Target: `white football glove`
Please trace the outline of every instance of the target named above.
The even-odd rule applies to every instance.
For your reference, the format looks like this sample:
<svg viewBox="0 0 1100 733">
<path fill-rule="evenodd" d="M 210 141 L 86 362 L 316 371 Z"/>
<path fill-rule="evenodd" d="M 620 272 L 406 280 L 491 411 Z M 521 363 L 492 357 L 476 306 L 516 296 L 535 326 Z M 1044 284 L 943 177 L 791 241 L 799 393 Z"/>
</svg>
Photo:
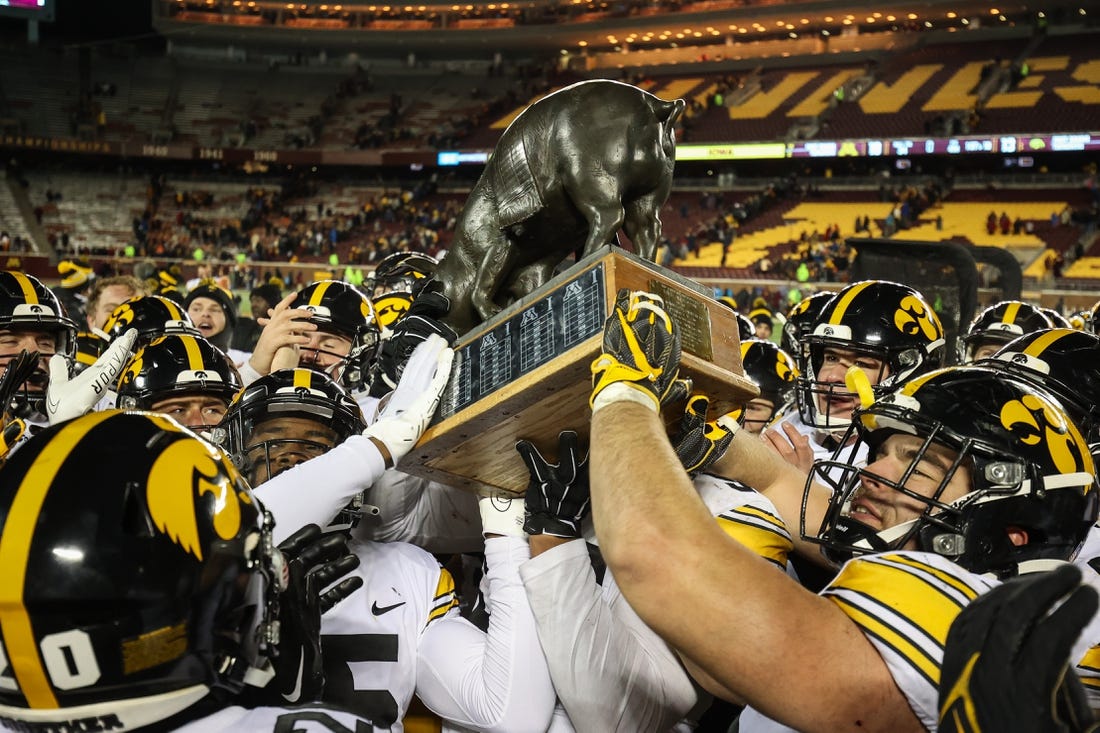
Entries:
<svg viewBox="0 0 1100 733">
<path fill-rule="evenodd" d="M 521 537 L 527 537 L 524 530 L 525 510 L 525 503 L 522 496 L 511 497 L 504 495 L 499 496 L 480 496 L 478 501 L 483 528 L 483 535 L 497 535 Z"/>
<path fill-rule="evenodd" d="M 427 427 L 435 413 L 441 396 L 449 378 L 454 351 L 447 346 L 447 340 L 433 333 L 413 351 L 396 387 L 390 395 L 377 420 L 364 431 L 364 435 L 379 440 L 390 453 L 394 465 L 411 450 Z"/>
<path fill-rule="evenodd" d="M 63 356 L 55 354 L 49 359 L 49 380 L 46 396 L 46 409 L 49 423 L 53 425 L 81 416 L 89 412 L 114 384 L 129 358 L 138 334 L 136 329 L 130 329 L 116 339 L 108 348 L 91 366 L 70 381 L 69 374 L 69 364 Z"/>
</svg>

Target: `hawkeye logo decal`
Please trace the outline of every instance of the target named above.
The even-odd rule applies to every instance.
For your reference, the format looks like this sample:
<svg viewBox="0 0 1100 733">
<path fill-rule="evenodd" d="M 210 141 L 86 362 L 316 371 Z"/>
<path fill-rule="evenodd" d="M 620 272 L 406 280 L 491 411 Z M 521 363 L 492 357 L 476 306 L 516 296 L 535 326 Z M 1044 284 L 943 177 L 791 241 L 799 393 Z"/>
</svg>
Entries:
<svg viewBox="0 0 1100 733">
<path fill-rule="evenodd" d="M 925 306 L 919 298 L 910 295 L 901 299 L 899 306 L 894 315 L 894 324 L 899 331 L 909 335 L 921 334 L 931 342 L 943 338 L 943 329 L 938 317 L 933 311 Z"/>
<path fill-rule="evenodd" d="M 379 298 L 375 300 L 374 305 L 377 318 L 379 324 L 385 326 L 389 326 L 405 315 L 409 309 L 411 302 L 407 297 L 387 295 Z"/>
<path fill-rule="evenodd" d="M 779 378 L 786 382 L 793 381 L 797 376 L 797 370 L 794 366 L 788 359 L 786 355 L 782 353 L 778 353 L 776 363 L 776 372 Z"/>
<path fill-rule="evenodd" d="M 250 503 L 249 496 L 237 492 L 232 475 L 227 476 L 222 465 L 197 441 L 181 440 L 172 443 L 158 456 L 150 470 L 147 486 L 147 501 L 150 513 L 157 527 L 178 545 L 201 561 L 203 557 L 196 503 L 206 494 L 214 494 L 214 508 L 212 528 L 217 537 L 227 541 L 236 536 L 241 528 L 241 503 Z"/>
<path fill-rule="evenodd" d="M 1081 447 L 1086 443 L 1075 426 L 1065 420 L 1057 409 L 1038 396 L 1029 394 L 1007 403 L 1001 408 L 1000 417 L 1003 426 L 1015 434 L 1020 443 L 1027 446 L 1038 446 L 1045 443 L 1050 456 L 1060 473 L 1093 472 L 1091 455 Z"/>
<path fill-rule="evenodd" d="M 131 301 L 127 301 L 116 307 L 103 329 L 106 333 L 110 333 L 118 327 L 119 333 L 134 322 L 135 314 Z"/>
</svg>

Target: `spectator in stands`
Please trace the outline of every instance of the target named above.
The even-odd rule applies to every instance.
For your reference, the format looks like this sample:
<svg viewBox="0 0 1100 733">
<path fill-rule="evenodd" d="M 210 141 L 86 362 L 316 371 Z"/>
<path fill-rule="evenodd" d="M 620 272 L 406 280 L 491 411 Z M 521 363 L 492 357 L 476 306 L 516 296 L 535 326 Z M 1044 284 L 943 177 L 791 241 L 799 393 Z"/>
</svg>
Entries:
<svg viewBox="0 0 1100 733">
<path fill-rule="evenodd" d="M 183 305 L 195 326 L 205 338 L 228 355 L 236 366 L 242 365 L 250 353 L 230 348 L 230 344 L 238 317 L 236 304 L 232 294 L 217 285 L 212 280 L 200 284 L 188 292 Z"/>
</svg>

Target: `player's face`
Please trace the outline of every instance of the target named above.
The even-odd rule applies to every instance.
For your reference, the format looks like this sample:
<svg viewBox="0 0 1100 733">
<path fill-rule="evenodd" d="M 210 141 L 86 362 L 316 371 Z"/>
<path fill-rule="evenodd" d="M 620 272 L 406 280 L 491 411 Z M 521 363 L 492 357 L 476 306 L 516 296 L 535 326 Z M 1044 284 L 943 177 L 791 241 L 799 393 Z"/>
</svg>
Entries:
<svg viewBox="0 0 1100 733">
<path fill-rule="evenodd" d="M 104 287 L 94 307 L 88 314 L 87 318 L 90 327 L 94 329 L 101 329 L 106 323 L 111 314 L 117 306 L 136 295 L 132 289 L 124 285 L 116 284 Z"/>
<path fill-rule="evenodd" d="M 771 324 L 760 322 L 756 322 L 754 325 L 756 338 L 763 339 L 770 339 L 773 330 Z"/>
<path fill-rule="evenodd" d="M 18 355 L 24 350 L 28 352 L 38 351 L 40 355 L 38 376 L 43 378 L 32 377 L 26 384 L 26 389 L 31 392 L 44 392 L 46 381 L 45 376 L 48 372 L 48 358 L 56 352 L 56 335 L 47 332 L 34 330 L 0 330 L 0 373 L 5 368 L 12 358 Z"/>
<path fill-rule="evenodd" d="M 924 497 L 932 498 L 946 476 L 957 454 L 948 448 L 933 444 L 921 455 L 922 439 L 913 435 L 895 434 L 885 440 L 861 475 L 861 484 L 855 493 L 849 512 L 851 517 L 879 531 L 893 527 L 917 517 L 927 509 L 927 504 L 894 489 L 878 480 L 875 476 L 898 483 L 908 468 L 916 461 L 912 474 L 904 485 L 907 490 Z M 969 492 L 971 485 L 969 468 L 964 464 L 957 468 L 937 499 L 940 503 L 949 503 Z"/>
<path fill-rule="evenodd" d="M 200 433 L 220 423 L 227 410 L 226 402 L 222 399 L 208 395 L 198 394 L 177 396 L 156 402 L 151 405 L 151 410 L 168 415 L 184 426 Z"/>
<path fill-rule="evenodd" d="M 300 366 L 325 373 L 333 379 L 338 380 L 341 368 L 351 348 L 351 340 L 339 334 L 317 330 L 304 334 L 309 338 L 309 342 L 301 347 L 299 360 Z"/>
<path fill-rule="evenodd" d="M 992 356 L 1002 348 L 1003 344 L 995 343 L 984 343 L 979 345 L 975 348 L 971 357 L 971 361 L 975 361 Z"/>
<path fill-rule="evenodd" d="M 882 360 L 865 353 L 833 347 L 825 347 L 822 363 L 817 372 L 816 379 L 818 383 L 839 385 L 831 389 L 822 390 L 815 395 L 817 402 L 817 409 L 820 415 L 838 418 L 845 421 L 850 419 L 853 411 L 860 406 L 859 396 L 845 389 L 845 376 L 850 366 L 856 366 L 866 374 L 871 385 L 876 385 L 889 374 L 889 369 Z"/>
<path fill-rule="evenodd" d="M 744 416 L 742 428 L 750 433 L 757 434 L 761 433 L 764 428 L 770 420 L 776 407 L 772 401 L 764 398 L 758 397 L 749 401 L 744 410 Z"/>
<path fill-rule="evenodd" d="M 293 417 L 278 417 L 256 423 L 246 445 L 247 464 L 251 467 L 249 478 L 251 485 L 256 486 L 286 470 L 325 453 L 336 444 L 336 432 L 325 424 L 309 418 Z"/>
<path fill-rule="evenodd" d="M 210 298 L 196 297 L 188 307 L 188 314 L 196 327 L 205 338 L 209 339 L 224 331 L 226 324 L 226 315 L 221 305 L 216 301 Z"/>
</svg>

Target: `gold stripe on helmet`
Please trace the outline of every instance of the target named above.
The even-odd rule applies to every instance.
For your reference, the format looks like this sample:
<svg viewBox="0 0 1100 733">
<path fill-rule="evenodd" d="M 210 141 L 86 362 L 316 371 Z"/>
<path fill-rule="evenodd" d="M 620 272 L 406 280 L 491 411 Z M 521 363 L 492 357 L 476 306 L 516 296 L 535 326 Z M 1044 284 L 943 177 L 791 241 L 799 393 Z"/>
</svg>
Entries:
<svg viewBox="0 0 1100 733">
<path fill-rule="evenodd" d="M 27 472 L 14 497 L 0 537 L 0 567 L 5 568 L 0 578 L 0 626 L 7 652 L 8 661 L 22 693 L 32 709 L 57 708 L 58 704 L 42 661 L 35 635 L 23 598 L 30 549 L 48 491 L 65 462 L 55 457 L 65 456 L 93 429 L 117 412 L 103 411 L 69 423 L 54 436 L 49 447 L 49 457 L 41 454 Z"/>
<path fill-rule="evenodd" d="M 320 305 L 327 290 L 332 284 L 333 281 L 324 281 L 317 285 L 310 299 L 306 305 L 315 306 Z"/>
<path fill-rule="evenodd" d="M 187 357 L 189 366 L 191 371 L 204 371 L 206 367 L 203 361 L 202 354 L 197 341 L 194 337 L 184 336 L 180 340 L 182 341 Z"/>
<path fill-rule="evenodd" d="M 175 302 L 168 298 L 163 298 L 164 304 L 168 309 L 172 320 L 177 321 L 185 321 L 184 313 L 180 307 Z"/>
<path fill-rule="evenodd" d="M 838 302 L 828 322 L 831 325 L 840 325 L 848 307 L 858 294 L 871 285 L 875 281 L 866 281 L 852 286 L 848 290 Z"/>
<path fill-rule="evenodd" d="M 310 388 L 311 380 L 313 372 L 311 370 L 303 368 L 295 368 L 293 376 L 293 386 L 297 388 Z"/>
<path fill-rule="evenodd" d="M 1015 323 L 1018 316 L 1019 310 L 1021 304 L 1017 302 L 1010 302 L 1007 306 L 1004 315 L 1002 319 L 1002 323 L 1009 324 Z"/>
<path fill-rule="evenodd" d="M 32 305 L 40 303 L 36 293 L 33 285 L 27 276 L 20 272 L 11 271 L 11 273 L 22 292 L 26 303 Z"/>
<path fill-rule="evenodd" d="M 1072 333 L 1064 329 L 1056 329 L 1044 332 L 1039 335 L 1024 349 L 1023 353 L 1033 357 L 1039 357 L 1043 352 L 1057 341 Z"/>
</svg>

